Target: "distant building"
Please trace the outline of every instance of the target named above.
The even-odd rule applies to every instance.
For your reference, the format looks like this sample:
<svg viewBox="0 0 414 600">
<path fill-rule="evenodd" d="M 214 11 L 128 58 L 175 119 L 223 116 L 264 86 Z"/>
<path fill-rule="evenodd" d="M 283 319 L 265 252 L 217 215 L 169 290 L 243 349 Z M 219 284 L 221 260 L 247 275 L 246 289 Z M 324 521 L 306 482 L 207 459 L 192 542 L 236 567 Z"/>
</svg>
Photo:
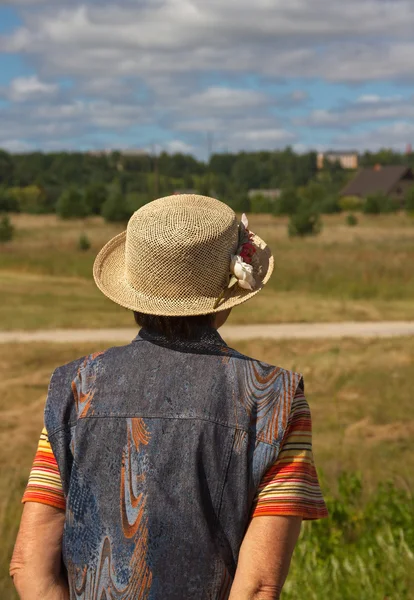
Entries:
<svg viewBox="0 0 414 600">
<path fill-rule="evenodd" d="M 326 162 L 333 164 L 338 162 L 343 169 L 357 169 L 359 156 L 357 151 L 328 151 L 324 153 L 320 152 L 317 156 L 317 168 L 320 170 L 324 168 Z"/>
<path fill-rule="evenodd" d="M 252 189 L 248 191 L 248 195 L 249 199 L 256 198 L 254 197 L 260 196 L 267 199 L 271 200 L 275 200 L 279 198 L 281 194 L 281 190 L 279 189 Z"/>
<path fill-rule="evenodd" d="M 377 165 L 372 168 L 366 168 L 361 170 L 356 176 L 340 193 L 341 197 L 348 196 L 355 196 L 365 198 L 369 195 L 375 193 L 382 193 L 388 197 L 395 199 L 399 199 L 403 202 L 408 189 L 414 186 L 414 176 L 413 172 L 410 168 L 403 166 L 385 166 Z"/>
</svg>

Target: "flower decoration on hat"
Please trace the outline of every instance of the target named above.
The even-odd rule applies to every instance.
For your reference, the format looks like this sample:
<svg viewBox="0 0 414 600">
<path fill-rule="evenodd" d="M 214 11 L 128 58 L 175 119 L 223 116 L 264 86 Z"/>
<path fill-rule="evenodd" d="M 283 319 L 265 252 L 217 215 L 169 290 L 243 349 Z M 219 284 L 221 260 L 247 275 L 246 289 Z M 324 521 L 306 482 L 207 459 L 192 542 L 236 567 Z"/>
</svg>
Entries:
<svg viewBox="0 0 414 600">
<path fill-rule="evenodd" d="M 253 243 L 253 235 L 248 228 L 248 221 L 247 216 L 243 213 L 239 229 L 239 245 L 236 254 L 231 256 L 230 269 L 230 280 L 227 287 L 216 301 L 214 308 L 216 308 L 225 295 L 227 289 L 233 288 L 236 284 L 244 290 L 253 291 L 256 285 L 253 273 L 252 259 L 256 251 L 256 248 Z"/>
</svg>

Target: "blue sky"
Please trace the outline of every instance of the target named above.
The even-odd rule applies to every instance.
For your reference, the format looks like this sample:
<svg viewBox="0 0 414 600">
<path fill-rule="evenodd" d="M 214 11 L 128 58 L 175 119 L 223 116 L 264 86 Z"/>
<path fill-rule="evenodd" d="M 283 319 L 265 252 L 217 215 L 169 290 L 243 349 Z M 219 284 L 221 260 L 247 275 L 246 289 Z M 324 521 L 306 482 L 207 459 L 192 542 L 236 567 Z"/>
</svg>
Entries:
<svg viewBox="0 0 414 600">
<path fill-rule="evenodd" d="M 129 148 L 190 152 L 204 159 L 208 151 L 207 139 L 211 138 L 213 151 L 275 149 L 289 145 L 300 151 L 311 149 L 375 149 L 388 146 L 403 151 L 408 143 L 414 144 L 414 35 L 414 3 L 410 0 L 311 0 L 208 0 L 124 0 L 120 2 L 64 0 L 4 0 L 0 8 L 0 146 L 11 151 L 76 149 Z"/>
</svg>

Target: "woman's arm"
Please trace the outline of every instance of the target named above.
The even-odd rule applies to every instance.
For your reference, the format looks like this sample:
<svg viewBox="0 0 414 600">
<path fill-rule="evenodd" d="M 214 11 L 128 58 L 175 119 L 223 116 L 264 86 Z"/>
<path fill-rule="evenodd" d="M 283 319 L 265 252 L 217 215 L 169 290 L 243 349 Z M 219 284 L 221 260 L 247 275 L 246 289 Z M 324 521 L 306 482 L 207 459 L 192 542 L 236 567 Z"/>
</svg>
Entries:
<svg viewBox="0 0 414 600">
<path fill-rule="evenodd" d="M 66 582 L 62 576 L 61 547 L 65 515 L 64 511 L 51 506 L 34 502 L 27 502 L 25 505 L 10 567 L 10 574 L 21 600 L 69 600 L 69 592 Z"/>
<path fill-rule="evenodd" d="M 241 546 L 237 569 L 230 595 L 229 600 L 278 600 L 287 576 L 293 551 L 300 532 L 302 518 L 291 516 L 264 516 L 252 518 Z"/>
</svg>

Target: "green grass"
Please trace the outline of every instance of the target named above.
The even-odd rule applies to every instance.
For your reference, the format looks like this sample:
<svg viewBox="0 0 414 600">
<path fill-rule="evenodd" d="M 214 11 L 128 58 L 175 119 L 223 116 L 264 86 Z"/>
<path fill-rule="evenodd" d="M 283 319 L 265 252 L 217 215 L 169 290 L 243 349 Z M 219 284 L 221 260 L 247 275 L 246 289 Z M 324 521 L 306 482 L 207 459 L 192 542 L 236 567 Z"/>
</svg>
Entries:
<svg viewBox="0 0 414 600">
<path fill-rule="evenodd" d="M 284 598 L 291 600 L 315 599 L 346 600 L 411 600 L 414 596 L 413 565 L 414 539 L 413 474 L 414 470 L 414 425 L 411 382 L 414 362 L 414 346 L 410 338 L 381 340 L 309 341 L 262 341 L 238 342 L 235 346 L 241 351 L 266 361 L 302 372 L 305 378 L 305 390 L 312 409 L 315 459 L 329 504 L 332 519 L 306 526 L 296 551 Z M 41 427 L 45 396 L 50 375 L 55 367 L 82 355 L 104 348 L 89 344 L 11 344 L 0 346 L 0 536 L 0 598 L 10 600 L 16 599 L 8 575 L 8 566 L 21 512 L 20 500 L 28 475 Z M 390 488 L 381 488 L 387 480 L 392 483 Z"/>
<path fill-rule="evenodd" d="M 283 600 L 298 600 L 304 598 L 315 600 L 326 598 L 333 600 L 410 600 L 414 596 L 414 499 L 410 493 L 391 484 L 379 485 L 366 504 L 361 503 L 361 477 L 347 474 L 340 477 L 341 489 L 336 498 L 327 498 L 330 520 L 306 524 L 294 554 L 291 571 L 282 596 Z"/>
<path fill-rule="evenodd" d="M 385 320 L 412 319 L 414 311 L 414 220 L 403 214 L 372 217 L 361 215 L 359 226 L 352 228 L 346 226 L 344 215 L 326 216 L 324 230 L 319 237 L 307 239 L 289 239 L 287 235 L 287 219 L 253 214 L 250 219 L 252 228 L 268 242 L 274 253 L 276 266 L 274 275 L 264 291 L 250 302 L 237 308 L 231 316 L 231 323 L 308 322 L 346 320 Z M 14 241 L 0 246 L 0 329 L 17 329 L 126 326 L 132 323 L 131 316 L 102 296 L 93 283 L 92 267 L 95 256 L 103 244 L 122 229 L 118 226 L 104 224 L 100 218 L 90 218 L 85 221 L 60 221 L 54 216 L 17 215 L 12 218 L 18 235 Z M 92 248 L 84 253 L 77 248 L 81 231 L 86 232 L 92 244 Z"/>
</svg>

